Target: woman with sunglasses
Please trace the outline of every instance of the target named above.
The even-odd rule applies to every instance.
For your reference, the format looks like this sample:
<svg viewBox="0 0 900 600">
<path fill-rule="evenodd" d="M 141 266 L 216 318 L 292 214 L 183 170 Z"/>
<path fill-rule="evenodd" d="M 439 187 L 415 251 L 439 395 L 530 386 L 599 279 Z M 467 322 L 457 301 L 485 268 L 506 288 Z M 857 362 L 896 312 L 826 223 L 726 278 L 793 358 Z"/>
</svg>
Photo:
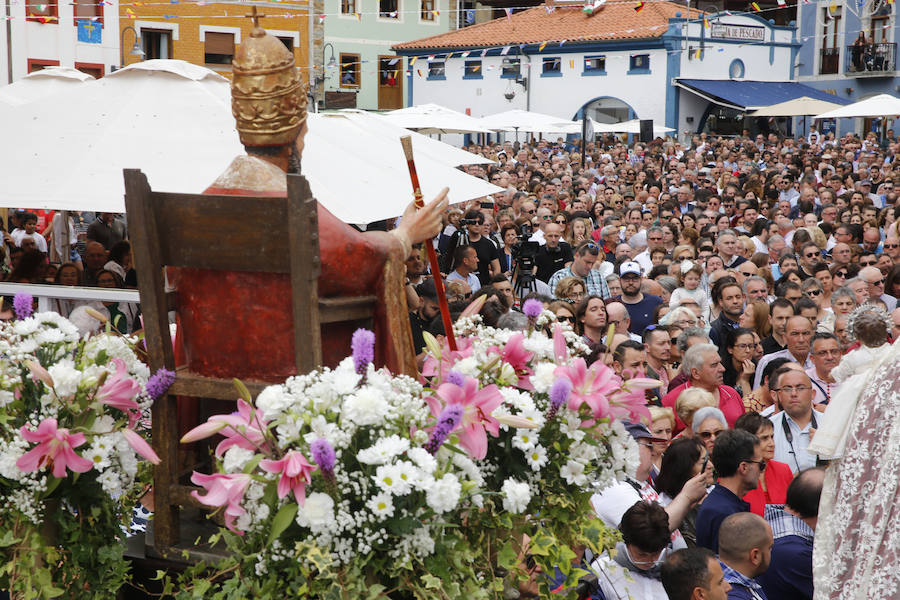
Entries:
<svg viewBox="0 0 900 600">
<path fill-rule="evenodd" d="M 729 428 L 723 412 L 715 406 L 709 407 L 710 406 L 701 408 L 694 413 L 692 421 L 692 429 L 695 438 L 699 439 L 704 445 L 711 455 L 716 438 Z"/>
<path fill-rule="evenodd" d="M 803 281 L 801 285 L 801 290 L 807 297 L 811 299 L 818 309 L 816 331 L 833 333 L 834 327 L 835 315 L 832 309 L 824 304 L 824 288 L 821 282 L 816 278 L 811 278 Z"/>
<path fill-rule="evenodd" d="M 563 323 L 568 323 L 574 331 L 576 329 L 575 312 L 571 303 L 559 300 L 558 300 L 551 303 L 548 308 L 555 314 L 558 322 Z"/>
<path fill-rule="evenodd" d="M 726 343 L 728 360 L 722 361 L 725 368 L 723 375 L 723 383 L 737 390 L 742 397 L 750 393 L 752 389 L 752 382 L 756 367 L 752 360 L 756 345 L 753 329 L 740 327 L 731 331 Z"/>
<path fill-rule="evenodd" d="M 762 455 L 762 459 L 766 464 L 766 468 L 760 472 L 757 488 L 749 492 L 743 497 L 744 501 L 750 503 L 752 512 L 763 516 L 765 505 L 770 504 L 785 504 L 787 488 L 794 477 L 788 464 L 773 460 L 775 450 L 774 433 L 774 425 L 770 420 L 753 411 L 739 417 L 735 424 L 735 429 L 742 429 L 757 436 L 760 441 L 760 448 Z"/>
<path fill-rule="evenodd" d="M 561 230 L 561 235 L 562 239 L 566 239 L 568 232 L 569 222 L 569 218 L 566 212 L 560 211 L 553 216 L 553 222 L 560 226 Z"/>
</svg>

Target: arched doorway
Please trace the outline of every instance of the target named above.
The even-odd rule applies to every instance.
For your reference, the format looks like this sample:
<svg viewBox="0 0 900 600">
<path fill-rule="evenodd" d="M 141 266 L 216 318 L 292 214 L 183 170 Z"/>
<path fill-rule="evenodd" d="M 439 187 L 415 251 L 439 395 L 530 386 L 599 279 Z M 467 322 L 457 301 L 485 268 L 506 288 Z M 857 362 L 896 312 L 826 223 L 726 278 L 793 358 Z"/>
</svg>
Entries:
<svg viewBox="0 0 900 600">
<path fill-rule="evenodd" d="M 581 107 L 575 115 L 575 119 L 581 120 L 585 114 L 596 121 L 602 123 L 616 123 L 637 118 L 637 114 L 630 105 L 618 98 L 607 96 L 603 96 L 592 99 Z"/>
</svg>

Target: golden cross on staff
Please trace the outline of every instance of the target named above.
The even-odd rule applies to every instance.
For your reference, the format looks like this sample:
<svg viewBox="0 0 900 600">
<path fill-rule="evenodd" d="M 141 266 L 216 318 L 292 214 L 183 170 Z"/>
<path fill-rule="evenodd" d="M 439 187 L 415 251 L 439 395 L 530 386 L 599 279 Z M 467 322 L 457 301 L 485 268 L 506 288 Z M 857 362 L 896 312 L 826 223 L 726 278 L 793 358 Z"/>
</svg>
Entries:
<svg viewBox="0 0 900 600">
<path fill-rule="evenodd" d="M 245 17 L 252 19 L 254 27 L 259 28 L 259 19 L 263 18 L 268 16 L 264 14 L 258 14 L 256 5 L 252 5 L 252 11 L 250 14 L 246 14 Z"/>
</svg>

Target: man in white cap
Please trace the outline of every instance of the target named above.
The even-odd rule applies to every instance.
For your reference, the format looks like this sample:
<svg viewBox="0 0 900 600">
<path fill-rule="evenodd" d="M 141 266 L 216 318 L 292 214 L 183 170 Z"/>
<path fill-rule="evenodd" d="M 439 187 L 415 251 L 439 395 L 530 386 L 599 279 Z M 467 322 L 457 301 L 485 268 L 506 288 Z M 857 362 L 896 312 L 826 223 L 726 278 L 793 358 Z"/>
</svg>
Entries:
<svg viewBox="0 0 900 600">
<path fill-rule="evenodd" d="M 662 299 L 656 295 L 642 293 L 641 288 L 643 278 L 640 265 L 633 261 L 626 261 L 619 266 L 619 273 L 622 290 L 621 302 L 626 306 L 631 320 L 630 331 L 640 336 L 648 326 L 654 323 L 653 314 L 656 307 L 662 303 Z"/>
</svg>

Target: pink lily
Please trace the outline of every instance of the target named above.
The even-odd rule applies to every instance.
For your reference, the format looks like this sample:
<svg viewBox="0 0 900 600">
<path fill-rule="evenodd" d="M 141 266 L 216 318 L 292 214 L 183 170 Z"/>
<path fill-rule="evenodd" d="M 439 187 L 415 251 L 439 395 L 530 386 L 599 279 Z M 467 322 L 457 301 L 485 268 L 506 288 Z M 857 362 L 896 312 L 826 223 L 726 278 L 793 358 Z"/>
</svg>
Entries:
<svg viewBox="0 0 900 600">
<path fill-rule="evenodd" d="M 131 429 L 126 428 L 122 430 L 122 435 L 132 448 L 140 455 L 156 466 L 161 460 L 144 438 Z"/>
<path fill-rule="evenodd" d="M 305 505 L 305 486 L 311 482 L 311 474 L 317 467 L 309 463 L 299 451 L 290 451 L 280 460 L 260 460 L 260 467 L 270 473 L 281 473 L 277 488 L 278 497 L 282 498 L 287 495 L 289 491 L 293 492 L 299 506 Z"/>
<path fill-rule="evenodd" d="M 464 407 L 463 418 L 455 431 L 459 438 L 460 445 L 475 459 L 483 459 L 487 452 L 487 431 L 495 437 L 499 436 L 499 421 L 491 415 L 502 403 L 503 399 L 496 385 L 490 385 L 478 390 L 478 380 L 467 376 L 463 385 L 443 384 L 436 391 L 437 398 L 429 396 L 426 400 L 435 418 L 439 416 L 444 405 L 459 404 Z M 443 405 L 438 399 L 443 400 Z"/>
<path fill-rule="evenodd" d="M 564 364 L 566 361 L 568 356 L 568 352 L 564 334 L 563 333 L 561 325 L 556 322 L 553 329 L 553 334 L 554 352 L 557 364 Z"/>
<path fill-rule="evenodd" d="M 529 379 L 533 371 L 529 366 L 529 362 L 533 356 L 533 353 L 526 350 L 524 346 L 524 335 L 519 332 L 511 336 L 502 350 L 495 349 L 500 355 L 503 361 L 511 365 L 518 376 L 518 387 L 522 389 L 529 390 L 533 389 Z"/>
<path fill-rule="evenodd" d="M 219 421 L 212 421 L 210 420 L 195 427 L 185 434 L 180 441 L 182 443 L 192 443 L 216 434 L 228 426 L 226 423 Z"/>
<path fill-rule="evenodd" d="M 610 414 L 617 419 L 635 422 L 641 421 L 646 423 L 650 423 L 650 414 L 646 405 L 647 401 L 644 389 L 628 387 L 613 395 L 609 400 L 610 408 Z"/>
<path fill-rule="evenodd" d="M 262 449 L 265 444 L 265 432 L 267 423 L 254 408 L 243 399 L 239 399 L 237 403 L 238 411 L 229 415 L 214 415 L 207 420 L 224 423 L 228 426 L 220 432 L 227 438 L 216 446 L 216 456 L 222 456 L 230 447 L 235 446 L 254 451 Z"/>
<path fill-rule="evenodd" d="M 583 358 L 576 358 L 571 365 L 556 367 L 555 376 L 568 378 L 572 384 L 572 390 L 569 397 L 568 405 L 571 410 L 578 411 L 583 403 L 587 404 L 595 418 L 603 418 L 609 414 L 609 398 L 611 394 L 621 389 L 621 380 L 615 375 L 614 371 L 600 361 L 596 361 L 588 369 Z"/>
<path fill-rule="evenodd" d="M 89 471 L 93 466 L 92 462 L 76 454 L 73 449 L 85 443 L 85 437 L 82 433 L 70 434 L 68 429 L 57 429 L 57 419 L 47 418 L 42 421 L 34 431 L 29 430 L 26 426 L 21 427 L 20 433 L 27 442 L 39 444 L 18 459 L 16 465 L 22 472 L 33 472 L 51 463 L 53 467 L 52 473 L 54 477 L 61 478 L 65 477 L 67 467 L 70 471 L 81 473 Z"/>
<path fill-rule="evenodd" d="M 202 473 L 194 472 L 191 478 L 191 482 L 204 488 L 208 493 L 202 497 L 196 490 L 191 492 L 191 496 L 202 504 L 213 507 L 226 507 L 224 513 L 226 527 L 239 535 L 244 534 L 234 526 L 235 519 L 246 512 L 241 505 L 244 494 L 251 480 L 251 476 L 247 474 L 223 474 L 219 473 L 208 475 Z"/>
<path fill-rule="evenodd" d="M 141 386 L 129 376 L 125 363 L 120 359 L 113 359 L 116 369 L 115 373 L 109 377 L 97 393 L 96 398 L 99 402 L 126 412 L 130 410 L 138 410 L 139 406 L 134 399 L 141 391 Z"/>
<path fill-rule="evenodd" d="M 462 337 L 457 339 L 457 351 L 450 351 L 449 346 L 445 343 L 442 349 L 440 361 L 429 355 L 425 359 L 422 371 L 423 376 L 427 378 L 441 373 L 444 378 L 452 369 L 456 362 L 471 355 L 474 351 L 471 339 Z"/>
</svg>

